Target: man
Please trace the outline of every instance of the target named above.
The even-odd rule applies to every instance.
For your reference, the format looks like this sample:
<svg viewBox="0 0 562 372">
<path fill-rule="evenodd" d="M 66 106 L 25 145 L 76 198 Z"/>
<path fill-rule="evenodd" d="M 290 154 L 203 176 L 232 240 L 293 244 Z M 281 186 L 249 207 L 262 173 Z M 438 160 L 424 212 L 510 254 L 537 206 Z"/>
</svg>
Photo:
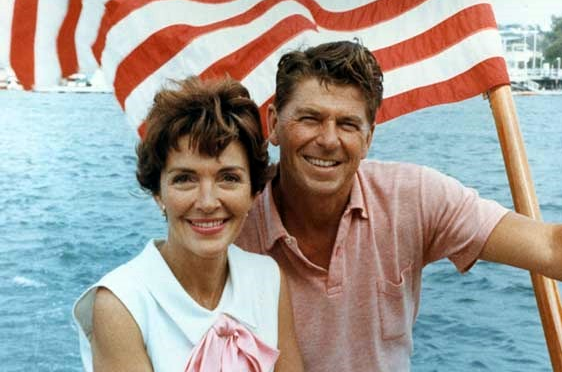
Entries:
<svg viewBox="0 0 562 372">
<path fill-rule="evenodd" d="M 528 269 L 558 279 L 562 278 L 562 226 L 542 224 L 510 212 L 495 202 L 479 198 L 475 191 L 464 187 L 457 181 L 428 168 L 407 164 L 364 161 L 373 136 L 375 112 L 382 98 L 382 74 L 376 61 L 369 51 L 357 43 L 337 42 L 289 53 L 282 57 L 278 65 L 276 98 L 267 115 L 271 143 L 280 147 L 280 160 L 276 176 L 256 200 L 237 243 L 243 248 L 272 255 L 286 272 L 291 290 L 297 335 L 307 371 L 408 371 L 412 344 L 412 329 L 419 306 L 421 271 L 426 264 L 448 256 L 462 273 L 469 269 L 478 258 Z"/>
</svg>

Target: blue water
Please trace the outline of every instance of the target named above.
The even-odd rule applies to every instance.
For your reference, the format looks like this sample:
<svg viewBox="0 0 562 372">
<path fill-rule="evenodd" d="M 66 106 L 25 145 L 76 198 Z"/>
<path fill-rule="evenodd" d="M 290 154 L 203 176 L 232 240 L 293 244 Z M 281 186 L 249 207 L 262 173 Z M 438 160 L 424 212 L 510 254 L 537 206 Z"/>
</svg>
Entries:
<svg viewBox="0 0 562 372">
<path fill-rule="evenodd" d="M 124 118 L 112 95 L 98 94 L 46 94 L 19 92 L 0 92 L 0 342 L 0 372 L 33 371 L 81 371 L 77 337 L 70 315 L 72 303 L 81 292 L 104 273 L 135 255 L 150 237 L 163 235 L 166 227 L 152 200 L 139 191 L 134 176 L 135 163 L 134 148 L 137 137 Z M 551 371 L 528 273 L 523 271 L 481 262 L 467 275 L 461 276 L 448 261 L 441 261 L 425 268 L 421 310 L 415 330 L 414 371 Z M 455 177 L 508 207 L 512 205 L 493 121 L 486 101 L 476 98 L 461 104 L 442 106 L 409 115 L 377 128 L 370 156 L 382 159 L 416 162 L 432 166 Z M 516 101 L 544 220 L 562 221 L 562 163 L 559 159 L 562 148 L 562 96 L 547 97 L 518 97 Z"/>
</svg>

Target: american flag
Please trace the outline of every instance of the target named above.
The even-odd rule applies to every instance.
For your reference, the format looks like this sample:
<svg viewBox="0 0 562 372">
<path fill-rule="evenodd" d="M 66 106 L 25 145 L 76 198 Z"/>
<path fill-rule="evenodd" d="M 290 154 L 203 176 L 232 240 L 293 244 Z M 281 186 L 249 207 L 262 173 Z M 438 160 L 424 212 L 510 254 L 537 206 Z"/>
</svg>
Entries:
<svg viewBox="0 0 562 372">
<path fill-rule="evenodd" d="M 37 89 L 57 85 L 62 77 L 67 77 L 77 72 L 90 73 L 94 72 L 98 66 L 92 54 L 91 43 L 96 36 L 98 27 L 92 25 L 99 23 L 104 10 L 104 2 L 99 0 L 90 1 L 74 0 L 0 0 L 0 67 L 10 66 L 14 71 L 20 83 L 27 89 Z"/>
<path fill-rule="evenodd" d="M 188 75 L 199 75 L 204 77 L 229 75 L 242 81 L 263 111 L 271 101 L 274 93 L 276 64 L 282 54 L 290 50 L 330 41 L 359 39 L 377 57 L 384 74 L 384 100 L 377 116 L 377 124 L 424 107 L 467 99 L 500 85 L 510 84 L 502 52 L 501 42 L 491 6 L 487 1 L 469 0 L 360 0 L 348 1 L 326 0 L 105 0 L 2 0 L 3 16 L 11 27 L 10 60 L 17 75 L 27 88 L 52 83 L 58 78 L 80 71 L 91 71 L 98 64 L 102 68 L 107 81 L 113 86 L 116 98 L 141 136 L 144 132 L 143 121 L 150 107 L 155 92 L 172 79 L 180 79 Z"/>
</svg>

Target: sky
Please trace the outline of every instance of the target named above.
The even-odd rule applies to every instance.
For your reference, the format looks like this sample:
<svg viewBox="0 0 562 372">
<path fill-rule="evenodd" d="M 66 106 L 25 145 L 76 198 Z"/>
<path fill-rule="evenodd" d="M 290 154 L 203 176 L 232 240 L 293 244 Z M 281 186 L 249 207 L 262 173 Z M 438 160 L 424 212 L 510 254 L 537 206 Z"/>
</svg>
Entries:
<svg viewBox="0 0 562 372">
<path fill-rule="evenodd" d="M 543 31 L 549 31 L 551 24 L 551 15 L 562 16 L 562 0 L 489 0 L 494 9 L 496 20 L 498 24 L 504 24 L 517 23 L 525 25 L 533 25 L 538 24 Z"/>
</svg>

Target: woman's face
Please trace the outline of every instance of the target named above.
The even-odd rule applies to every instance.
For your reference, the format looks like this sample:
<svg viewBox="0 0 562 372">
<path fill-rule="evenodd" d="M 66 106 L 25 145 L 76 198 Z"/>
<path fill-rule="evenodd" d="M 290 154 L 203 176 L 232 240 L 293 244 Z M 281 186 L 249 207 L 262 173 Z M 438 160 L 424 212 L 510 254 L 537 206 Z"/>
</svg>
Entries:
<svg viewBox="0 0 562 372">
<path fill-rule="evenodd" d="M 203 258 L 212 258 L 224 254 L 228 245 L 234 241 L 240 230 L 253 201 L 250 176 L 249 161 L 242 145 L 239 141 L 232 141 L 218 158 L 203 155 L 189 147 L 189 135 L 179 140 L 179 152 L 172 148 L 168 155 L 166 165 L 161 174 L 160 183 L 160 194 L 154 198 L 166 211 L 168 223 L 168 242 L 171 247 L 177 247 Z"/>
</svg>

